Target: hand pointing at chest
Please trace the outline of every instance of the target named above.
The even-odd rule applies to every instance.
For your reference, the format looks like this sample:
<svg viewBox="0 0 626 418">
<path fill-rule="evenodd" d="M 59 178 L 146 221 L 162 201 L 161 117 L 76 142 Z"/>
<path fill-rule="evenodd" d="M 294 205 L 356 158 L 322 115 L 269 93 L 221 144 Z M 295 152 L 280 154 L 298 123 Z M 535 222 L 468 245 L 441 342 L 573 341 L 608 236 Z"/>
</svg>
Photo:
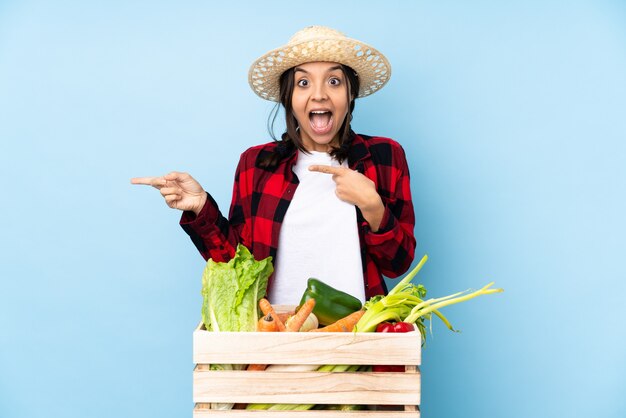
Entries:
<svg viewBox="0 0 626 418">
<path fill-rule="evenodd" d="M 376 190 L 375 183 L 370 179 L 357 171 L 344 167 L 336 167 L 325 165 L 312 165 L 308 167 L 310 171 L 331 175 L 336 185 L 335 192 L 339 199 L 343 201 L 354 205 L 358 207 L 366 220 L 369 224 L 372 231 L 376 232 L 380 225 L 384 212 L 384 206 L 381 198 Z"/>
</svg>

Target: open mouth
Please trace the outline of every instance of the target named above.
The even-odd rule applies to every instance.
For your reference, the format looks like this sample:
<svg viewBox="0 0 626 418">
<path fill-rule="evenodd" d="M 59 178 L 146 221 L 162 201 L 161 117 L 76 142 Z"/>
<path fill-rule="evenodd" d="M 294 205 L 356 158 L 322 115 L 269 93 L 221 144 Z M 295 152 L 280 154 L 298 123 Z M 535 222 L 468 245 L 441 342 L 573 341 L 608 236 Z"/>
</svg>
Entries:
<svg viewBox="0 0 626 418">
<path fill-rule="evenodd" d="M 309 113 L 309 117 L 312 130 L 316 134 L 321 135 L 329 133 L 332 129 L 333 125 L 333 116 L 331 111 L 325 110 L 314 110 Z"/>
</svg>

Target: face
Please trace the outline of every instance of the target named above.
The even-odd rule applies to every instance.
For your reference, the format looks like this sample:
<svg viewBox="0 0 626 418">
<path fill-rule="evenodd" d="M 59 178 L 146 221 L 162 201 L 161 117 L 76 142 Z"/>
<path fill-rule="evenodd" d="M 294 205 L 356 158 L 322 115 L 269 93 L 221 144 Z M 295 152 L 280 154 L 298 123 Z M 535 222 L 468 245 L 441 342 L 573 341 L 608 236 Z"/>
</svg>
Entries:
<svg viewBox="0 0 626 418">
<path fill-rule="evenodd" d="M 304 147 L 310 151 L 328 151 L 330 146 L 338 143 L 338 133 L 344 121 L 349 109 L 348 90 L 348 81 L 344 75 L 339 64 L 326 62 L 313 62 L 296 66 L 294 73 L 294 88 L 292 98 L 292 110 L 300 128 L 300 133 Z"/>
</svg>

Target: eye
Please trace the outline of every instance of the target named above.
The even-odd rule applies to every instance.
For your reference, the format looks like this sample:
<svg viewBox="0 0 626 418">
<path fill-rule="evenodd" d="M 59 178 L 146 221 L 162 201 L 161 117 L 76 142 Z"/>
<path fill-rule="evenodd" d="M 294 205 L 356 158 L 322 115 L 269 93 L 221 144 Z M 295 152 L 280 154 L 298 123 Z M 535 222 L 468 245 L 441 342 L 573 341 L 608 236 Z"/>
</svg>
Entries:
<svg viewBox="0 0 626 418">
<path fill-rule="evenodd" d="M 329 81 L 329 84 L 335 86 L 337 86 L 341 84 L 341 80 L 340 79 L 336 77 L 332 77 Z"/>
<path fill-rule="evenodd" d="M 300 79 L 297 83 L 298 86 L 300 87 L 304 87 L 308 86 L 308 80 L 304 79 Z"/>
</svg>

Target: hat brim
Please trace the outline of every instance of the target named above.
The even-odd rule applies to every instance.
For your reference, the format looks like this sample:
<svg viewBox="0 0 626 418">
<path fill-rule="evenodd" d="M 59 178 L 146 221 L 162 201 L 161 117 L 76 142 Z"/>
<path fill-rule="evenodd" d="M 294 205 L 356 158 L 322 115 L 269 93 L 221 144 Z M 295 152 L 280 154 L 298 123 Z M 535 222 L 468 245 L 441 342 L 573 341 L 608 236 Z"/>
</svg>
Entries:
<svg viewBox="0 0 626 418">
<path fill-rule="evenodd" d="M 374 48 L 362 42 L 350 38 L 326 37 L 319 37 L 302 42 L 290 44 L 275 49 L 265 54 L 259 58 L 251 65 L 248 76 L 248 82 L 253 91 L 261 98 L 272 101 L 279 101 L 279 79 L 283 72 L 293 67 L 309 62 L 335 62 L 349 66 L 358 74 L 360 86 L 357 97 L 365 97 L 381 89 L 388 81 L 391 75 L 391 67 L 386 57 Z"/>
</svg>

